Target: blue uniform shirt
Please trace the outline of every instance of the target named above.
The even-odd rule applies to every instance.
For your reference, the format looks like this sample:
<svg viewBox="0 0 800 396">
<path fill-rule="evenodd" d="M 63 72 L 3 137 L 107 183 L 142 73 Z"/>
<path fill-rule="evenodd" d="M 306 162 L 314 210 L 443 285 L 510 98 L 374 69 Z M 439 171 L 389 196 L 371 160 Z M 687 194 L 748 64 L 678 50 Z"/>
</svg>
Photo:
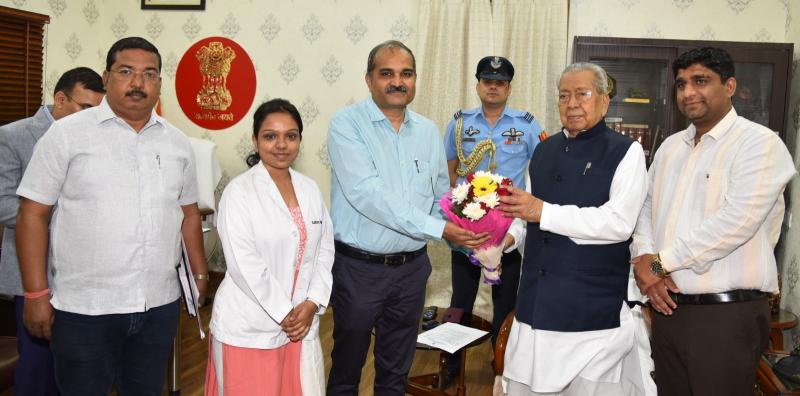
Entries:
<svg viewBox="0 0 800 396">
<path fill-rule="evenodd" d="M 441 239 L 445 224 L 439 209 L 438 198 L 449 190 L 449 177 L 443 147 L 438 130 L 432 121 L 407 109 L 399 134 L 371 98 L 347 107 L 336 113 L 331 121 L 328 136 L 328 150 L 332 167 L 331 210 L 335 239 L 360 249 L 381 254 L 412 251 L 422 248 L 428 239 Z"/>
<path fill-rule="evenodd" d="M 462 148 L 465 159 L 469 155 L 477 144 L 486 139 L 492 139 L 496 145 L 495 160 L 498 168 L 493 172 L 511 179 L 514 185 L 520 188 L 525 188 L 525 173 L 527 165 L 533 154 L 534 149 L 539 142 L 538 135 L 543 131 L 537 120 L 529 113 L 516 110 L 506 107 L 494 127 L 490 128 L 481 107 L 464 110 L 457 113 L 447 126 L 444 142 L 447 160 L 458 160 L 454 133 L 456 121 L 459 114 L 463 117 L 462 132 Z M 482 161 L 475 170 L 491 170 L 488 151 Z M 460 183 L 464 180 L 460 176 L 456 182 Z"/>
</svg>

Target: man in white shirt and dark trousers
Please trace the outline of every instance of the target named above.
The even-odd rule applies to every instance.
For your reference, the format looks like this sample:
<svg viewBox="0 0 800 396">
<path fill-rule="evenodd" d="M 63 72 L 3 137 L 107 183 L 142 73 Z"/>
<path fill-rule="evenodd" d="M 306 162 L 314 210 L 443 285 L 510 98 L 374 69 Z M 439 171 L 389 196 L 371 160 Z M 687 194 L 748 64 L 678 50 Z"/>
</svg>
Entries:
<svg viewBox="0 0 800 396">
<path fill-rule="evenodd" d="M 197 197 L 196 177 L 190 142 L 182 133 L 153 111 L 161 90 L 160 57 L 155 46 L 140 37 L 121 38 L 109 49 L 103 79 L 107 94 L 99 106 L 57 120 L 38 143 L 17 192 L 22 197 L 17 223 L 17 250 L 25 295 L 23 322 L 33 336 L 51 339 L 57 385 L 62 395 L 107 395 L 114 384 L 120 395 L 161 395 L 166 364 L 178 323 L 180 290 L 175 268 L 181 258 L 181 237 L 185 242 L 203 301 L 207 284 L 207 269 L 204 255 Z M 49 260 L 50 274 L 45 269 Z"/>
<path fill-rule="evenodd" d="M 765 127 L 738 116 L 731 103 L 736 87 L 733 62 L 728 53 L 718 48 L 700 48 L 683 53 L 672 63 L 678 108 L 692 123 L 688 128 L 667 138 L 660 147 L 649 170 L 650 188 L 636 228 L 632 250 L 637 284 L 655 310 L 652 322 L 652 345 L 658 395 L 752 395 L 758 359 L 768 340 L 770 317 L 767 295 L 778 292 L 777 271 L 773 250 L 779 236 L 784 212 L 783 190 L 796 171 L 789 153 L 777 134 Z"/>
</svg>

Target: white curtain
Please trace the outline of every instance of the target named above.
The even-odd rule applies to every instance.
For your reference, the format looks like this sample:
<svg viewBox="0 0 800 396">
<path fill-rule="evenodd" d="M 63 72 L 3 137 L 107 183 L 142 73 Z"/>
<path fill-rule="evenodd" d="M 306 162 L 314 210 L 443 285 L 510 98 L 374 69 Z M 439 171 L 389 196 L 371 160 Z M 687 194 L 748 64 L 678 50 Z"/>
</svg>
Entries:
<svg viewBox="0 0 800 396">
<path fill-rule="evenodd" d="M 492 37 L 493 31 L 491 23 L 492 13 L 490 0 L 426 0 L 421 2 L 418 23 L 418 47 L 416 51 L 418 75 L 416 99 L 412 105 L 414 109 L 434 121 L 442 132 L 453 115 L 460 108 L 477 106 L 479 102 L 475 92 L 475 68 L 480 58 L 493 53 Z"/>
<path fill-rule="evenodd" d="M 418 74 L 416 99 L 412 104 L 414 110 L 433 120 L 443 133 L 447 124 L 458 109 L 477 106 L 479 102 L 475 89 L 475 68 L 480 58 L 493 53 L 492 37 L 493 31 L 491 23 L 492 13 L 490 0 L 421 0 L 418 22 L 418 44 L 415 50 Z M 444 242 L 431 242 L 428 250 L 433 269 L 428 282 L 426 296 L 426 304 L 448 308 L 452 292 L 450 250 Z M 492 316 L 490 292 L 487 287 L 482 287 L 474 305 L 473 312 L 490 321 Z"/>
<path fill-rule="evenodd" d="M 493 0 L 493 24 L 495 44 L 498 54 L 508 57 L 515 67 L 512 95 L 510 102 L 513 107 L 531 112 L 551 135 L 561 129 L 561 124 L 558 110 L 557 93 L 557 81 L 567 62 L 568 32 L 568 2 L 563 0 Z"/>
</svg>

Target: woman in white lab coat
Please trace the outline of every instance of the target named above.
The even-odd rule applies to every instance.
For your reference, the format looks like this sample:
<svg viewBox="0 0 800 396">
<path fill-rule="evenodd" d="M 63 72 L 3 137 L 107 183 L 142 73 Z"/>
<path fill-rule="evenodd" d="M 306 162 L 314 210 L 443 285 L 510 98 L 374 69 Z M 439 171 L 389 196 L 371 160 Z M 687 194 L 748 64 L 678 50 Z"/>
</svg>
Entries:
<svg viewBox="0 0 800 396">
<path fill-rule="evenodd" d="M 319 189 L 314 181 L 289 167 L 298 155 L 302 133 L 302 121 L 295 106 L 283 99 L 274 99 L 263 104 L 255 111 L 252 140 L 257 152 L 247 160 L 251 168 L 231 181 L 227 186 L 220 201 L 218 229 L 227 265 L 226 275 L 215 296 L 210 328 L 212 337 L 206 379 L 205 395 L 231 396 L 246 395 L 295 395 L 312 396 L 324 394 L 323 357 L 318 333 L 319 318 L 328 304 L 332 281 L 331 268 L 334 257 L 333 232 L 330 218 Z"/>
</svg>

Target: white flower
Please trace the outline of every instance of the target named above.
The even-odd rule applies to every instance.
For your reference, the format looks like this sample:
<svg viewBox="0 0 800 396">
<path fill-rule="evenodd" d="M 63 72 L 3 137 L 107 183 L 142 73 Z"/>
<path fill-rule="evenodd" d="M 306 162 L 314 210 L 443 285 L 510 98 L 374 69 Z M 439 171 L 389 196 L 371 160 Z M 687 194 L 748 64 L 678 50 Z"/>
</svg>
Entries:
<svg viewBox="0 0 800 396">
<path fill-rule="evenodd" d="M 486 171 L 477 171 L 474 173 L 474 177 L 477 178 L 484 177 L 488 177 L 490 178 L 494 175 L 490 172 Z"/>
<path fill-rule="evenodd" d="M 482 209 L 479 203 L 473 202 L 469 202 L 471 203 L 466 204 L 462 212 L 466 217 L 474 221 L 480 220 L 487 212 L 483 209 Z"/>
<path fill-rule="evenodd" d="M 451 202 L 458 204 L 462 203 L 467 197 L 469 192 L 469 187 L 470 187 L 469 183 L 465 183 L 460 184 L 452 189 Z"/>
<path fill-rule="evenodd" d="M 502 182 L 504 178 L 503 176 L 496 174 L 492 173 L 491 176 L 491 177 L 496 184 L 500 185 Z"/>
<path fill-rule="evenodd" d="M 485 194 L 479 197 L 476 197 L 476 201 L 480 203 L 481 202 L 485 204 L 488 208 L 494 208 L 498 206 L 500 202 L 498 194 L 495 192 Z"/>
</svg>

